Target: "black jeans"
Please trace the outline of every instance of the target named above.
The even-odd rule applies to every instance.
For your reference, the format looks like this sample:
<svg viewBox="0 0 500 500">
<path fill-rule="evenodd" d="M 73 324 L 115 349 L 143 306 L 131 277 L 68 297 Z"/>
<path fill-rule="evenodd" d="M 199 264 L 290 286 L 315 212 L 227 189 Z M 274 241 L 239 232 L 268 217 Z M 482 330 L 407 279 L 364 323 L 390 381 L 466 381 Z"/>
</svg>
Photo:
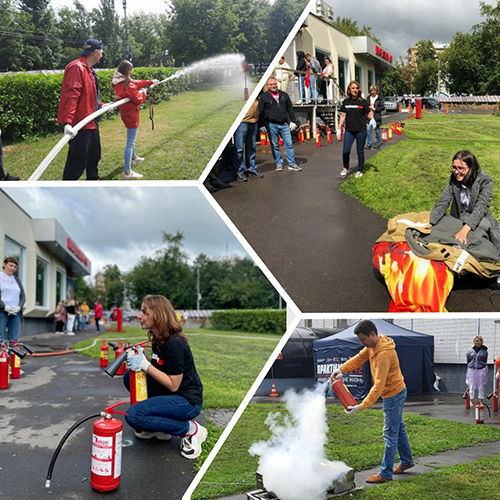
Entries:
<svg viewBox="0 0 500 500">
<path fill-rule="evenodd" d="M 6 175 L 4 168 L 3 159 L 3 146 L 1 138 L 1 135 L 0 138 L 0 180 L 2 180 Z"/>
<path fill-rule="evenodd" d="M 98 128 L 89 130 L 80 130 L 76 137 L 69 141 L 69 149 L 63 175 L 63 180 L 78 180 L 86 170 L 87 180 L 98 180 L 98 166 L 101 156 L 101 146 Z"/>
</svg>

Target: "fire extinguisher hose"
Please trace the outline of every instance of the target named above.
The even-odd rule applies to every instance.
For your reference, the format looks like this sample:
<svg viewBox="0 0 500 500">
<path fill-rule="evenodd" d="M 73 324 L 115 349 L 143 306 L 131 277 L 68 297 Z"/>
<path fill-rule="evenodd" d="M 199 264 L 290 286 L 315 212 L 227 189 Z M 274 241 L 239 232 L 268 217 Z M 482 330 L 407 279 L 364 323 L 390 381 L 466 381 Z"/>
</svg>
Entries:
<svg viewBox="0 0 500 500">
<path fill-rule="evenodd" d="M 75 430 L 82 424 L 88 420 L 94 418 L 102 416 L 102 413 L 97 413 L 83 418 L 73 425 L 66 433 L 61 440 L 53 455 L 48 471 L 45 484 L 46 488 L 49 488 L 51 484 L 51 480 L 54 466 L 58 456 L 62 448 L 66 441 L 73 432 Z"/>
</svg>

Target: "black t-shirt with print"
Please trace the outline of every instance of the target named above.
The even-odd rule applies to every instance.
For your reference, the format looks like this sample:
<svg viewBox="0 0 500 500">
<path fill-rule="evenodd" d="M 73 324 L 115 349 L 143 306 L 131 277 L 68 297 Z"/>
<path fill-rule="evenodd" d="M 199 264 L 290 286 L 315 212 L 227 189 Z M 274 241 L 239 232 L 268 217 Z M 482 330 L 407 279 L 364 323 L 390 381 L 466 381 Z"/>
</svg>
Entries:
<svg viewBox="0 0 500 500">
<path fill-rule="evenodd" d="M 155 380 L 152 381 L 154 390 L 160 395 L 178 395 L 183 397 L 194 406 L 198 405 L 202 405 L 203 386 L 196 370 L 192 353 L 189 346 L 183 338 L 177 335 L 168 338 L 159 350 L 153 344 L 151 361 L 154 367 L 169 375 L 184 375 L 178 390 L 174 393 L 170 391 L 164 386 Z"/>
<path fill-rule="evenodd" d="M 346 130 L 354 132 L 366 130 L 366 116 L 370 111 L 368 103 L 365 99 L 353 100 L 355 99 L 346 98 L 343 102 L 341 108 L 341 112 L 346 114 Z"/>
</svg>

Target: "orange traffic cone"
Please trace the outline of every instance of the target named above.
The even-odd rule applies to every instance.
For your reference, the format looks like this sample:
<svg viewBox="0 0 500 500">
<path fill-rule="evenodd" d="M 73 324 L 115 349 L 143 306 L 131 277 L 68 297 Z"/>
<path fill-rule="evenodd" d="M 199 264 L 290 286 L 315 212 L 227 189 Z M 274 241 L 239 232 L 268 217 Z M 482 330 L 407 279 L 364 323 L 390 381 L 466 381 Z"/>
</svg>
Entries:
<svg viewBox="0 0 500 500">
<path fill-rule="evenodd" d="M 275 382 L 273 380 L 272 385 L 272 389 L 270 394 L 268 395 L 271 397 L 278 397 L 279 395 L 276 390 Z"/>
</svg>

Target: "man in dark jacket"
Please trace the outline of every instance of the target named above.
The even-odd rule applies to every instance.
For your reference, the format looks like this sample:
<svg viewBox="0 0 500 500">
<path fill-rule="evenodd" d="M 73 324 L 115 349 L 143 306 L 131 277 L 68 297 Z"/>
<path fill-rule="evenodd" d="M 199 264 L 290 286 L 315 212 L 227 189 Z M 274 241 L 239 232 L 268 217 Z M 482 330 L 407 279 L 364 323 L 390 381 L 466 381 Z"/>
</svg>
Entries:
<svg viewBox="0 0 500 500">
<path fill-rule="evenodd" d="M 86 170 L 88 180 L 98 180 L 98 166 L 101 156 L 101 147 L 97 120 L 89 122 L 76 136 L 72 127 L 100 108 L 102 104 L 99 100 L 99 87 L 98 78 L 93 66 L 99 62 L 103 55 L 103 44 L 99 40 L 89 39 L 86 43 L 79 59 L 68 64 L 65 69 L 59 106 L 57 121 L 64 126 L 64 132 L 73 137 L 69 144 L 68 154 L 63 175 L 63 180 L 78 180 Z"/>
<path fill-rule="evenodd" d="M 269 130 L 273 156 L 276 164 L 276 171 L 283 171 L 283 161 L 279 147 L 279 135 L 282 138 L 285 148 L 288 170 L 299 171 L 303 170 L 295 162 L 291 131 L 296 128 L 296 120 L 292 104 L 288 94 L 278 89 L 278 85 L 276 79 L 272 77 L 267 80 L 268 91 L 262 94 L 259 101 L 259 115 L 263 113 L 265 118 L 266 124 Z"/>
</svg>

